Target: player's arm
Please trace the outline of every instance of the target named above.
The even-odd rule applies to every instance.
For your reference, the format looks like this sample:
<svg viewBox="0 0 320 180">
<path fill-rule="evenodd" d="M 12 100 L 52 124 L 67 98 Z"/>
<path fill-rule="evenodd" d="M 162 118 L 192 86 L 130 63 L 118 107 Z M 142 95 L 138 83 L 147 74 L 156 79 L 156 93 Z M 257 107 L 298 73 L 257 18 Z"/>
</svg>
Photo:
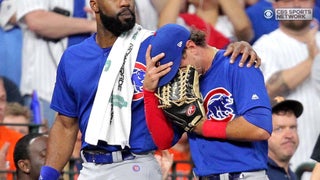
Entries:
<svg viewBox="0 0 320 180">
<path fill-rule="evenodd" d="M 247 111 L 245 116 L 240 116 L 228 122 L 204 120 L 194 129 L 194 132 L 208 138 L 216 138 L 232 140 L 239 141 L 252 141 L 267 140 L 270 136 L 270 132 L 267 130 L 249 122 L 245 117 L 250 118 L 256 118 L 252 121 L 263 121 L 268 122 L 270 118 L 270 113 L 268 109 L 264 108 L 259 108 Z"/>
<path fill-rule="evenodd" d="M 158 98 L 153 94 L 155 93 L 150 91 L 144 90 L 144 95 L 145 113 L 147 126 L 157 147 L 162 150 L 170 148 L 172 146 L 174 138 L 174 132 L 172 124 L 168 121 L 167 121 L 165 116 L 161 109 L 158 108 Z"/>
<path fill-rule="evenodd" d="M 167 121 L 161 109 L 158 108 L 158 100 L 154 93 L 157 88 L 159 80 L 162 76 L 166 74 L 170 71 L 170 67 L 173 63 L 169 63 L 156 67 L 156 63 L 165 55 L 163 53 L 156 56 L 152 58 L 150 56 L 151 46 L 149 46 L 146 53 L 146 74 L 144 79 L 143 90 L 144 96 L 145 114 L 146 118 L 147 126 L 151 134 L 154 141 L 159 149 L 166 149 L 171 147 L 173 141 L 174 135 L 174 131 L 171 123 Z"/>
<path fill-rule="evenodd" d="M 230 66 L 227 74 L 232 81 L 230 81 L 230 86 L 233 87 L 232 95 L 234 100 L 236 111 L 235 118 L 230 121 L 223 121 L 205 120 L 201 125 L 196 127 L 196 132 L 206 137 L 217 138 L 240 141 L 252 141 L 265 140 L 270 137 L 272 129 L 272 114 L 268 95 L 265 86 L 263 75 L 260 70 L 253 68 L 247 68 L 245 69 L 234 66 Z M 258 95 L 258 100 L 252 100 L 252 94 Z"/>
<path fill-rule="evenodd" d="M 60 176 L 60 173 L 70 158 L 74 147 L 77 136 L 78 130 L 79 130 L 78 123 L 76 118 L 72 118 L 59 114 L 58 114 L 56 118 L 55 122 L 49 133 L 49 138 L 47 150 L 45 166 L 42 167 L 40 175 L 41 175 L 43 179 L 47 179 L 47 178 L 51 179 L 50 177 Z"/>
<path fill-rule="evenodd" d="M 244 41 L 237 41 L 239 42 L 234 42 L 229 44 L 226 49 L 224 56 L 230 56 L 230 63 L 234 63 L 236 59 L 240 54 L 242 55 L 241 59 L 238 66 L 243 67 L 245 63 L 247 67 L 250 67 L 254 65 L 255 69 L 256 68 L 260 67 L 261 63 L 261 59 L 249 43 Z"/>
</svg>

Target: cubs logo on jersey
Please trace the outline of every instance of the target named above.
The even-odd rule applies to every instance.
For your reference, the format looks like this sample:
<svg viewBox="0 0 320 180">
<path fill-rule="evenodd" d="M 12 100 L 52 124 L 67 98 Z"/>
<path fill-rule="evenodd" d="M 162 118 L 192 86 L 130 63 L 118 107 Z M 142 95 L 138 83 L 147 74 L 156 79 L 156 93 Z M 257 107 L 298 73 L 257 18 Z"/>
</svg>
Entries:
<svg viewBox="0 0 320 180">
<path fill-rule="evenodd" d="M 134 86 L 134 90 L 133 101 L 137 101 L 142 99 L 143 97 L 143 82 L 145 75 L 146 70 L 146 66 L 143 64 L 139 62 L 136 62 L 135 65 L 135 67 L 133 71 L 132 78 L 132 82 Z"/>
<path fill-rule="evenodd" d="M 224 88 L 220 87 L 221 88 L 216 88 L 208 92 L 205 98 L 204 99 L 204 106 L 208 120 L 225 121 L 229 121 L 233 119 L 235 115 L 233 109 L 232 110 L 233 101 L 232 94 Z"/>
</svg>

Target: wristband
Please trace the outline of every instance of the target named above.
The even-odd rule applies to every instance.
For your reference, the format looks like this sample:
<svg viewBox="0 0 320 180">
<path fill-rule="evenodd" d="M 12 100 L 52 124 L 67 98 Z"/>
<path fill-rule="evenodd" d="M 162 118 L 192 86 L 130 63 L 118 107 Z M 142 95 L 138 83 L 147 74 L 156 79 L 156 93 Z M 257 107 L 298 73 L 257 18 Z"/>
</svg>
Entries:
<svg viewBox="0 0 320 180">
<path fill-rule="evenodd" d="M 53 168 L 49 166 L 42 166 L 40 173 L 40 175 L 39 180 L 58 180 L 60 176 L 60 172 Z"/>
<path fill-rule="evenodd" d="M 227 138 L 226 131 L 226 129 L 228 122 L 222 121 L 223 122 L 219 122 L 211 120 L 205 120 L 205 121 L 202 128 L 202 132 L 204 137 L 214 138 L 225 139 Z"/>
</svg>

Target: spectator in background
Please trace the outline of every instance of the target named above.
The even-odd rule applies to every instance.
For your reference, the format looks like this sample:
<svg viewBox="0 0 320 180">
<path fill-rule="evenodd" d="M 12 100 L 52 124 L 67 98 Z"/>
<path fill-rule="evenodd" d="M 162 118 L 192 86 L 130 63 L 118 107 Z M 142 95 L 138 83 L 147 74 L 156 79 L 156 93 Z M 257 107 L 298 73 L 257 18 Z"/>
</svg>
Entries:
<svg viewBox="0 0 320 180">
<path fill-rule="evenodd" d="M 316 56 L 312 66 L 311 75 L 311 79 L 313 84 L 316 88 L 317 93 L 315 94 L 320 96 L 320 51 Z"/>
<path fill-rule="evenodd" d="M 261 68 L 264 75 L 270 99 L 272 99 L 276 96 L 283 96 L 287 99 L 291 99 L 300 101 L 308 112 L 301 115 L 298 133 L 302 140 L 296 152 L 291 160 L 293 170 L 295 170 L 300 164 L 310 160 L 309 156 L 312 150 L 312 146 L 320 132 L 320 124 L 318 110 L 320 98 L 310 77 L 312 66 L 316 56 L 319 52 L 320 42 L 320 33 L 318 30 L 318 22 L 310 20 L 279 20 L 279 28 L 264 36 L 257 40 L 253 46 L 263 61 L 262 62 Z M 314 0 L 295 0 L 293 1 L 278 1 L 273 3 L 274 8 L 314 8 Z"/>
<path fill-rule="evenodd" d="M 267 34 L 274 30 L 278 28 L 278 22 L 279 21 L 275 20 L 274 10 L 270 1 L 271 0 L 259 0 L 257 3 L 251 6 L 246 9 L 246 12 L 252 24 L 254 35 L 250 42 L 252 44 L 259 38 L 264 34 Z"/>
<path fill-rule="evenodd" d="M 312 170 L 311 180 L 319 180 L 320 178 L 320 132 L 319 134 L 316 143 L 315 143 L 311 157 L 311 159 L 315 160 L 316 162 L 313 171 Z M 311 77 L 315 87 L 316 87 L 317 92 L 318 93 L 314 94 L 320 96 L 320 52 L 315 58 L 314 62 L 313 63 Z M 318 0 L 317 2 L 319 2 Z"/>
<path fill-rule="evenodd" d="M 20 180 L 38 180 L 39 178 L 41 166 L 43 166 L 45 162 L 46 152 L 47 147 L 48 137 L 47 135 L 34 133 L 30 133 L 22 137 L 16 144 L 14 150 L 14 164 L 17 170 L 16 169 L 17 179 Z"/>
<path fill-rule="evenodd" d="M 191 159 L 189 142 L 188 141 L 187 133 L 183 133 L 179 141 L 172 147 L 169 150 L 170 153 L 173 154 L 173 158 L 174 162 L 171 173 L 172 177 L 175 177 L 182 180 L 188 179 L 193 176 L 192 173 L 193 163 Z"/>
<path fill-rule="evenodd" d="M 243 5 L 244 8 L 247 8 L 255 4 L 261 0 L 239 0 Z"/>
<path fill-rule="evenodd" d="M 17 103 L 8 103 L 6 108 L 4 118 L 3 123 L 20 124 L 24 124 L 25 125 L 17 126 L 7 126 L 8 128 L 16 131 L 21 133 L 25 135 L 29 133 L 29 128 L 31 116 L 31 112 L 30 109 Z"/>
<path fill-rule="evenodd" d="M 296 180 L 297 177 L 290 167 L 290 160 L 294 154 L 299 144 L 299 138 L 297 130 L 298 126 L 297 119 L 302 114 L 303 110 L 303 105 L 299 101 L 291 100 L 286 100 L 282 97 L 276 97 L 272 102 L 272 117 L 273 131 L 270 138 L 268 140 L 268 166 L 267 173 L 270 180 L 285 180 L 289 179 L 292 180 Z"/>
<path fill-rule="evenodd" d="M 320 178 L 320 132 L 319 134 L 316 143 L 315 143 L 311 157 L 311 159 L 315 160 L 316 162 L 313 171 L 312 170 L 311 180 L 319 180 Z M 316 88 L 317 93 L 314 95 L 319 96 L 320 96 L 320 52 L 315 58 L 312 68 L 311 77 L 313 84 Z"/>
<path fill-rule="evenodd" d="M 17 102 L 22 105 L 24 104 L 23 98 L 22 96 L 19 88 L 13 81 L 8 78 L 4 76 L 2 76 L 3 81 L 5 88 L 7 96 L 7 102 Z"/>
<path fill-rule="evenodd" d="M 7 156 L 10 145 L 10 143 L 6 142 L 1 146 L 0 147 L 0 171 L 3 171 L 0 174 L 0 180 L 6 180 L 7 178 L 7 173 L 3 173 L 9 170 L 9 165 L 7 160 L 6 157 Z"/>
<path fill-rule="evenodd" d="M 3 80 L 0 76 L 0 146 L 1 151 L 0 156 L 0 162 L 5 161 L 5 165 L 0 163 L 0 168 L 5 168 L 0 170 L 5 170 L 12 171 L 6 175 L 8 180 L 12 180 L 13 178 L 12 172 L 16 170 L 15 169 L 13 158 L 13 153 L 14 147 L 16 143 L 22 136 L 23 135 L 13 130 L 9 129 L 3 125 L 1 125 L 2 121 L 3 123 L 4 115 L 7 103 L 6 98 L 6 92 L 4 86 Z M 3 160 L 4 156 L 6 160 Z M 0 174 L 0 176 L 5 176 L 3 175 Z M 1 166 L 5 166 L 6 167 L 1 167 Z"/>
<path fill-rule="evenodd" d="M 37 90 L 41 105 L 41 110 L 43 118 L 48 120 L 49 127 L 51 127 L 54 121 L 55 113 L 49 106 L 53 91 L 58 63 L 64 50 L 69 46 L 79 43 L 93 32 L 96 32 L 96 25 L 94 20 L 87 19 L 91 13 L 85 12 L 84 8 L 88 6 L 89 0 L 81 0 L 77 1 L 69 0 L 17 0 L 17 20 L 23 32 L 22 65 L 21 93 L 25 98 L 26 105 L 29 106 L 33 90 Z"/>
<path fill-rule="evenodd" d="M 158 18 L 158 14 L 157 9 L 156 9 L 151 1 L 152 0 L 139 0 L 137 1 L 136 2 L 136 7 L 137 23 L 138 23 L 143 27 L 150 30 L 156 30 L 157 28 Z M 159 3 L 162 3 L 163 1 L 159 1 Z M 165 0 L 164 0 L 165 3 L 167 1 Z"/>
<path fill-rule="evenodd" d="M 168 179 L 171 172 L 171 167 L 172 169 L 174 155 L 169 152 L 169 150 L 159 150 L 155 155 L 155 157 L 159 164 L 161 168 L 162 176 L 162 180 L 166 180 Z"/>
<path fill-rule="evenodd" d="M 193 29 L 193 28 L 204 31 L 207 36 L 207 43 L 212 46 L 219 48 L 223 48 L 231 42 L 244 40 L 245 41 L 250 41 L 253 36 L 253 33 L 250 21 L 245 12 L 244 8 L 238 0 L 188 0 L 184 1 L 178 0 L 169 0 L 163 9 L 160 14 L 159 21 L 159 27 L 169 23 L 177 23 L 186 27 L 189 29 Z M 195 7 L 195 12 L 188 12 L 189 5 Z"/>
<path fill-rule="evenodd" d="M 277 0 L 258 0 L 259 1 L 246 9 L 246 12 L 252 24 L 254 35 L 254 36 L 250 42 L 252 44 L 263 35 L 269 33 L 273 31 L 279 27 L 279 22 L 275 19 L 276 13 L 275 15 L 274 9 L 272 5 L 272 2 Z M 313 12 L 313 16 L 318 20 L 320 20 L 320 7 L 318 6 L 319 7 L 314 7 Z"/>
<path fill-rule="evenodd" d="M 157 158 L 163 158 L 165 162 L 170 162 L 170 156 L 172 156 L 172 160 L 173 162 L 171 163 L 173 166 L 169 168 L 167 173 L 169 178 L 170 177 L 174 179 L 176 179 L 175 178 L 183 180 L 193 176 L 192 174 L 192 170 L 193 164 L 191 159 L 189 143 L 188 142 L 187 133 L 183 133 L 180 139 L 174 146 L 167 150 L 157 150 L 155 155 L 160 157 Z"/>
<path fill-rule="evenodd" d="M 315 164 L 315 165 L 312 171 L 311 178 L 310 180 L 319 180 L 320 178 L 320 161 L 317 161 Z"/>
<path fill-rule="evenodd" d="M 16 9 L 17 4 L 16 0 L 1 0 L 0 3 L 0 58 L 1 56 L 0 65 L 0 75 L 4 76 L 11 80 L 15 84 L 20 87 L 21 73 L 21 62 L 22 40 L 22 33 L 20 28 L 16 24 Z M 9 98 L 8 91 L 7 93 Z"/>
</svg>

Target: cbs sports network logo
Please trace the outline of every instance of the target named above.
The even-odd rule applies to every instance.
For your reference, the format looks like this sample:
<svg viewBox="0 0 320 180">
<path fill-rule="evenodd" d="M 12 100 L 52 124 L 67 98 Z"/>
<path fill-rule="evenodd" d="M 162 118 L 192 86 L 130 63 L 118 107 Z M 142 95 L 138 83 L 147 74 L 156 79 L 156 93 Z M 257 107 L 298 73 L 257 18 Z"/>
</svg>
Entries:
<svg viewBox="0 0 320 180">
<path fill-rule="evenodd" d="M 269 9 L 268 9 L 264 11 L 264 16 L 266 19 L 270 19 L 274 17 L 275 20 L 312 20 L 313 18 L 313 9 L 311 8 L 277 8 L 273 10 Z"/>
</svg>

